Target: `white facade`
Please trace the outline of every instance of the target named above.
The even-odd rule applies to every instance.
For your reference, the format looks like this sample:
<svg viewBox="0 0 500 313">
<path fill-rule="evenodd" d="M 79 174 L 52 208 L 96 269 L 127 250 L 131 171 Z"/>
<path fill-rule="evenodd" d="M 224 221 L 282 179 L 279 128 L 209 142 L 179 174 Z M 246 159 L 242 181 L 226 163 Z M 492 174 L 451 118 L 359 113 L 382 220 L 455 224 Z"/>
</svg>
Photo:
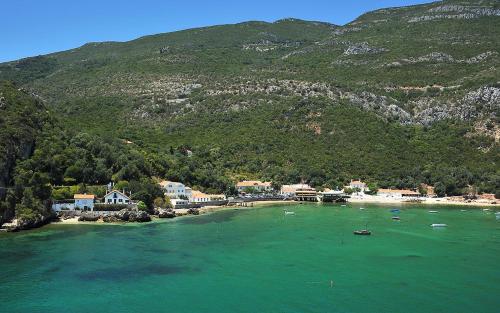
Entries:
<svg viewBox="0 0 500 313">
<path fill-rule="evenodd" d="M 131 199 L 126 195 L 119 191 L 114 190 L 107 194 L 104 198 L 104 203 L 107 204 L 129 204 L 131 203 Z"/>
<path fill-rule="evenodd" d="M 180 208 L 184 208 L 188 206 L 189 202 L 188 200 L 180 199 L 171 199 L 171 203 L 174 209 Z"/>
<path fill-rule="evenodd" d="M 249 189 L 253 189 L 257 191 L 258 192 L 271 192 L 273 189 L 271 183 L 272 182 L 251 181 L 241 181 L 236 184 L 236 188 L 239 193 L 244 192 Z"/>
<path fill-rule="evenodd" d="M 74 205 L 75 209 L 86 210 L 88 210 L 93 211 L 94 205 L 94 199 L 75 199 L 75 203 Z"/>
<path fill-rule="evenodd" d="M 202 192 L 194 190 L 193 190 L 189 198 L 189 202 L 198 204 L 201 203 L 207 203 L 207 202 L 224 200 L 226 199 L 225 195 L 221 194 L 220 195 L 210 194 L 206 194 Z"/>
<path fill-rule="evenodd" d="M 363 192 L 366 190 L 367 190 L 366 183 L 359 181 L 351 180 L 349 187 L 352 189 L 356 188 Z"/>
<path fill-rule="evenodd" d="M 187 197 L 186 194 L 186 187 L 184 184 L 177 182 L 166 181 L 162 181 L 160 184 L 165 193 L 165 195 L 172 199 L 177 199 L 183 197 Z"/>
<path fill-rule="evenodd" d="M 188 187 L 185 187 L 185 194 L 187 198 L 188 199 L 190 200 L 192 198 L 193 192 L 192 188 Z"/>
</svg>

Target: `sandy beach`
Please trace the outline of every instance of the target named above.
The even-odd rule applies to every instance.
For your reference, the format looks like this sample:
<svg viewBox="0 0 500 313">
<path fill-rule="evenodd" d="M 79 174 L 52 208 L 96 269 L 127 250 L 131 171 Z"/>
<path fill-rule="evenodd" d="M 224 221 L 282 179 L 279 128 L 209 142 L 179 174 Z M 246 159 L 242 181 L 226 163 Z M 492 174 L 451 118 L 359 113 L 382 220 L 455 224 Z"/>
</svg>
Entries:
<svg viewBox="0 0 500 313">
<path fill-rule="evenodd" d="M 452 200 L 447 198 L 422 198 L 420 202 L 405 201 L 405 199 L 397 198 L 390 198 L 386 197 L 363 195 L 365 196 L 354 196 L 350 198 L 348 202 L 353 203 L 370 203 L 393 204 L 411 204 L 434 205 L 450 205 L 467 206 L 490 207 L 500 207 L 500 201 L 492 203 L 496 201 L 486 200 L 471 200 L 471 202 L 461 201 Z"/>
</svg>

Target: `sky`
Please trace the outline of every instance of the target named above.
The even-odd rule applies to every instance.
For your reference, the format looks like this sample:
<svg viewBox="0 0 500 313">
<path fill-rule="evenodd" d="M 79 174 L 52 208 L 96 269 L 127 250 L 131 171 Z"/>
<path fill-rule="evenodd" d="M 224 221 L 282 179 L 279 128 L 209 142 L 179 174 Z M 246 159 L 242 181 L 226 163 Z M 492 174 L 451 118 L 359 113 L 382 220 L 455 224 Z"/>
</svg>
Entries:
<svg viewBox="0 0 500 313">
<path fill-rule="evenodd" d="M 219 0 L 215 1 L 205 0 L 163 0 L 25 0 L 0 0 L 0 62 L 15 60 L 21 58 L 76 48 L 88 42 L 113 41 L 125 41 L 148 35 L 205 26 L 235 23 L 252 20 L 269 21 L 269 22 L 288 17 L 327 22 L 339 25 L 346 24 L 365 12 L 381 8 L 425 3 L 431 1 L 411 0 L 259 0 L 238 1 L 234 0 Z"/>
</svg>

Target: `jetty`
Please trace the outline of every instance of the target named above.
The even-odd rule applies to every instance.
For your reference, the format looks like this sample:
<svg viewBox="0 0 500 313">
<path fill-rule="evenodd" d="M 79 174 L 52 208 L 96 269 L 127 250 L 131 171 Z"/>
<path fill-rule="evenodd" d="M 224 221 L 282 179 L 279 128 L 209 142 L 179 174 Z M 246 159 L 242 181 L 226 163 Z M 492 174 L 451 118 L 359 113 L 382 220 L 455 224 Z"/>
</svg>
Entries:
<svg viewBox="0 0 500 313">
<path fill-rule="evenodd" d="M 345 203 L 350 197 L 350 196 L 341 191 L 337 191 L 331 190 L 332 191 L 320 192 L 317 195 L 317 200 L 318 202 L 322 202 L 329 203 L 327 202 L 340 203 Z"/>
</svg>

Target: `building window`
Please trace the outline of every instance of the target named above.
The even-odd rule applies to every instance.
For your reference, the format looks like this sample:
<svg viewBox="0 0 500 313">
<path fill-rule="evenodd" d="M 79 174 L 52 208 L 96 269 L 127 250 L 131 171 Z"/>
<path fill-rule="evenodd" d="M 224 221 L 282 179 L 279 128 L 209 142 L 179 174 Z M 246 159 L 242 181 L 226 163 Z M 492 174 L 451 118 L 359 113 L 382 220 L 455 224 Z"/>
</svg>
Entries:
<svg viewBox="0 0 500 313">
<path fill-rule="evenodd" d="M 123 202 L 123 199 L 121 199 L 117 200 L 121 203 Z"/>
</svg>

